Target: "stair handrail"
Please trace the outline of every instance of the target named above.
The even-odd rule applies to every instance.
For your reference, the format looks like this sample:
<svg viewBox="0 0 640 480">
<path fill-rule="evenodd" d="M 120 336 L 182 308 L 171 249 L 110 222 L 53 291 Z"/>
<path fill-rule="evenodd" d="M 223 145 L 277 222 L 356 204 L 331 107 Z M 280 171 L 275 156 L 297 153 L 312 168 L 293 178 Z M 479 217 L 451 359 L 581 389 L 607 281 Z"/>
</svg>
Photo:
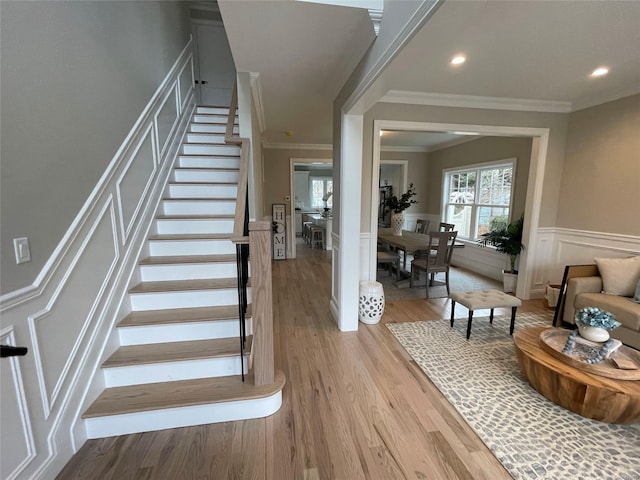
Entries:
<svg viewBox="0 0 640 480">
<path fill-rule="evenodd" d="M 246 339 L 245 322 L 248 300 L 247 292 L 248 278 L 248 263 L 249 251 L 252 252 L 251 286 L 252 290 L 252 303 L 256 308 L 252 308 L 253 341 L 249 364 L 253 363 L 253 381 L 256 386 L 272 384 L 275 379 L 273 343 L 273 325 L 271 259 L 270 251 L 271 225 L 267 222 L 249 222 L 248 199 L 248 186 L 249 156 L 251 148 L 250 139 L 235 135 L 233 131 L 238 107 L 237 82 L 233 90 L 225 134 L 225 143 L 240 145 L 240 161 L 238 179 L 238 189 L 233 232 L 231 240 L 236 246 L 238 281 L 238 291 L 242 377 L 244 382 L 244 348 Z"/>
</svg>

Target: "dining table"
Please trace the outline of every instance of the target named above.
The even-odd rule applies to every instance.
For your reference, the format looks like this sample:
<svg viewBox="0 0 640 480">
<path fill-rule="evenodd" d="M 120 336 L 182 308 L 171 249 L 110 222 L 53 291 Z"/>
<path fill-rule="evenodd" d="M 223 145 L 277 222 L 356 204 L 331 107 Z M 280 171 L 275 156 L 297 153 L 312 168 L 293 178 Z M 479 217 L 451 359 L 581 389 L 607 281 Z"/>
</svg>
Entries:
<svg viewBox="0 0 640 480">
<path fill-rule="evenodd" d="M 407 255 L 411 255 L 418 250 L 427 250 L 430 246 L 430 234 L 426 234 L 418 233 L 406 230 L 402 230 L 402 235 L 393 235 L 391 228 L 378 228 L 378 241 L 391 247 L 396 250 L 403 252 L 403 269 L 406 270 L 406 265 Z M 456 242 L 453 246 L 455 248 L 463 248 L 465 244 Z"/>
</svg>

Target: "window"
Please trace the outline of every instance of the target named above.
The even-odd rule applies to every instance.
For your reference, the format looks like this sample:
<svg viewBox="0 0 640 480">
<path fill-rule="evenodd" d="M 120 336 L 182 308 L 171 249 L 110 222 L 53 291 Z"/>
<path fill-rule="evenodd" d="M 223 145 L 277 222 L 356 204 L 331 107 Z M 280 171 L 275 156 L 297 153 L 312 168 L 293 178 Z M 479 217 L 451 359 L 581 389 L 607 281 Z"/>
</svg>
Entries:
<svg viewBox="0 0 640 480">
<path fill-rule="evenodd" d="M 325 202 L 321 199 L 329 192 L 333 192 L 332 182 L 332 178 L 328 177 L 311 177 L 310 181 L 311 185 L 311 204 L 312 208 L 321 208 L 325 207 Z M 328 208 L 332 208 L 332 203 L 333 197 L 331 196 L 327 201 L 326 205 Z"/>
<path fill-rule="evenodd" d="M 443 188 L 444 198 L 444 222 L 455 224 L 459 237 L 475 240 L 490 229 L 491 222 L 508 222 L 513 191 L 513 183 L 516 158 L 504 161 L 445 171 Z"/>
</svg>

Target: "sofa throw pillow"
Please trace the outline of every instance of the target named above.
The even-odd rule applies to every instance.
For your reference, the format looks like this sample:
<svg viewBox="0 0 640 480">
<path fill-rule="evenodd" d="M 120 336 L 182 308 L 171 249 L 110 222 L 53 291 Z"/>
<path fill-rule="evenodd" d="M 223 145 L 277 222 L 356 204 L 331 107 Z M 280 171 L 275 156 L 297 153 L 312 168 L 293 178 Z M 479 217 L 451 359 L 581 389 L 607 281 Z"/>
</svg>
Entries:
<svg viewBox="0 0 640 480">
<path fill-rule="evenodd" d="M 640 303 L 640 281 L 638 281 L 634 297 L 634 301 L 637 303 Z"/>
<path fill-rule="evenodd" d="M 603 281 L 603 289 L 604 293 L 629 297 L 633 296 L 640 278 L 640 256 L 627 258 L 594 258 Z"/>
</svg>

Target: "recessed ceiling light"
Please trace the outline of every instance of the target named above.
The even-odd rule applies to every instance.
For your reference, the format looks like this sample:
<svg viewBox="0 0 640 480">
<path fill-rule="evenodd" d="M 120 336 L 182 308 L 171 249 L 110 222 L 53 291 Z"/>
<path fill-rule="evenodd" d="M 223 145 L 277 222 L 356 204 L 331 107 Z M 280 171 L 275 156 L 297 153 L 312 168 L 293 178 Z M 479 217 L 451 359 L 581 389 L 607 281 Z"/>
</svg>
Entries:
<svg viewBox="0 0 640 480">
<path fill-rule="evenodd" d="M 599 77 L 605 75 L 609 72 L 609 69 L 606 67 L 600 67 L 596 69 L 589 75 L 592 77 Z"/>
<path fill-rule="evenodd" d="M 450 63 L 453 65 L 458 65 L 462 64 L 466 61 L 466 57 L 463 55 L 457 55 L 452 58 Z"/>
<path fill-rule="evenodd" d="M 463 131 L 453 131 L 449 132 L 446 133 L 449 133 L 459 135 L 479 135 L 481 134 L 477 132 Z"/>
</svg>

